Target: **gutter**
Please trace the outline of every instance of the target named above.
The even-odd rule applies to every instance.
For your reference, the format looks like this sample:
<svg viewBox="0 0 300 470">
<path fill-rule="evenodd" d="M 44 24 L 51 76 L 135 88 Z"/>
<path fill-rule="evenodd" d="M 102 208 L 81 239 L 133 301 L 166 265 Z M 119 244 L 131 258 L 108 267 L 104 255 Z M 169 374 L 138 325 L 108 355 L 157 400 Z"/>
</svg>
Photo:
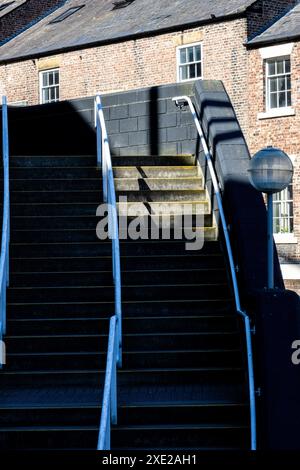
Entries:
<svg viewBox="0 0 300 470">
<path fill-rule="evenodd" d="M 270 46 L 294 41 L 296 40 L 300 40 L 300 33 L 297 33 L 297 34 L 285 36 L 286 37 L 279 38 L 267 39 L 262 41 L 251 43 L 245 43 L 245 46 L 249 49 L 258 49 L 258 48 Z"/>
</svg>

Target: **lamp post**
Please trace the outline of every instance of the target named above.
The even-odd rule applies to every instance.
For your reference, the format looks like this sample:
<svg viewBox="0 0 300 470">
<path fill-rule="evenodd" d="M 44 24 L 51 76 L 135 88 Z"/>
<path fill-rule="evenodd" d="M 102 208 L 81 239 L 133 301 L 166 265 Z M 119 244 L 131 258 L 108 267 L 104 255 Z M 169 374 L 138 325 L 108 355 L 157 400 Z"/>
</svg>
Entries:
<svg viewBox="0 0 300 470">
<path fill-rule="evenodd" d="M 254 188 L 259 191 L 267 194 L 267 217 L 268 261 L 268 282 L 267 286 L 270 290 L 274 288 L 274 258 L 273 235 L 273 194 L 282 191 L 291 183 L 293 175 L 293 166 L 291 161 L 287 154 L 278 148 L 272 147 L 266 147 L 255 154 L 250 162 L 249 175 L 250 181 Z"/>
</svg>

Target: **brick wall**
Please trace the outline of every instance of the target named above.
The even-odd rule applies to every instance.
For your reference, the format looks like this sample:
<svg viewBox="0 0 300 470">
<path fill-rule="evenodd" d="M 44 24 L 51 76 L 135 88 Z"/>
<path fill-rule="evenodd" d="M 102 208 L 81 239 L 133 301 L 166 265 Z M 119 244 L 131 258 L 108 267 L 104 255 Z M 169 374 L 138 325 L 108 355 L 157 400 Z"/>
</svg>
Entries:
<svg viewBox="0 0 300 470">
<path fill-rule="evenodd" d="M 254 50 L 250 51 L 249 64 L 250 62 L 248 88 L 249 92 L 248 113 L 248 143 L 251 153 L 253 154 L 264 146 L 271 145 L 282 148 L 286 153 L 294 158 L 294 178 L 293 182 L 294 192 L 294 233 L 296 238 L 300 241 L 300 194 L 299 190 L 300 184 L 300 141 L 299 137 L 300 119 L 300 70 L 299 66 L 300 62 L 300 41 L 293 48 L 291 59 L 292 87 L 292 99 L 295 116 L 277 118 L 259 119 L 257 114 L 265 111 L 264 74 L 264 63 L 259 50 Z M 296 244 L 286 244 L 278 246 L 280 254 L 287 262 L 292 259 L 300 260 L 300 243 Z"/>
<path fill-rule="evenodd" d="M 39 100 L 38 71 L 56 67 L 60 67 L 60 96 L 62 100 L 94 95 L 98 91 L 103 93 L 127 90 L 176 82 L 177 77 L 176 64 L 176 46 L 202 41 L 204 56 L 203 67 L 205 79 L 222 79 L 234 104 L 236 112 L 243 130 L 247 131 L 247 79 L 248 53 L 244 45 L 247 39 L 248 33 L 268 22 L 270 18 L 292 5 L 295 0 L 283 0 L 279 1 L 259 0 L 255 5 L 255 9 L 250 10 L 247 17 L 219 23 L 212 23 L 202 27 L 144 38 L 51 56 L 36 60 L 31 60 L 0 67 L 0 92 L 8 94 L 10 102 L 26 100 L 30 104 L 37 104 Z M 45 0 L 41 3 L 44 7 L 61 3 L 61 0 Z M 37 2 L 31 0 L 32 6 Z"/>
<path fill-rule="evenodd" d="M 249 8 L 248 13 L 248 37 L 251 38 L 263 29 L 274 23 L 274 20 L 296 5 L 298 2 L 298 0 L 282 0 L 278 1 L 270 0 L 258 0 L 253 6 Z"/>
<path fill-rule="evenodd" d="M 65 2 L 65 0 L 28 0 L 21 4 L 14 9 L 6 15 L 0 17 L 0 43 L 9 38 L 14 36 L 14 35 L 28 26 L 29 24 L 43 16 L 50 10 L 57 7 Z"/>
<path fill-rule="evenodd" d="M 244 46 L 247 28 L 246 18 L 213 24 L 189 30 L 175 32 L 88 49 L 70 52 L 35 60 L 29 60 L 0 66 L 0 92 L 7 94 L 9 101 L 17 101 L 26 100 L 30 104 L 36 104 L 39 100 L 38 71 L 56 67 L 60 67 L 60 96 L 62 100 L 90 96 L 99 91 L 103 93 L 127 90 L 162 84 L 173 83 L 177 81 L 176 60 L 176 46 L 202 41 L 203 45 L 204 57 L 204 77 L 208 79 L 218 79 L 223 80 L 234 103 L 242 125 L 245 127 L 244 108 L 246 98 L 247 58 L 247 52 Z"/>
</svg>

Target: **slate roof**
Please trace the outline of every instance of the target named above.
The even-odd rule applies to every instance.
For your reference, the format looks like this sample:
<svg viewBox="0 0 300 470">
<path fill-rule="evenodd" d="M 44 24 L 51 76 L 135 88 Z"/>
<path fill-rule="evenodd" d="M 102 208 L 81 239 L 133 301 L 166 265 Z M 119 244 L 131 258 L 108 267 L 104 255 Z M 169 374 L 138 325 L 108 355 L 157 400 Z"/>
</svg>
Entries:
<svg viewBox="0 0 300 470">
<path fill-rule="evenodd" d="M 300 37 L 300 4 L 299 4 L 291 10 L 285 15 L 277 21 L 271 26 L 259 35 L 247 43 L 251 46 L 257 46 L 281 42 L 286 42 Z"/>
<path fill-rule="evenodd" d="M 3 9 L 1 9 L 1 5 L 2 6 L 11 2 L 13 0 L 0 0 L 0 14 L 0 18 L 11 12 L 11 11 L 20 6 L 24 3 L 27 1 L 25 0 L 14 0 L 12 4 Z"/>
<path fill-rule="evenodd" d="M 213 21 L 220 18 L 242 14 L 256 1 L 244 0 L 135 0 L 124 8 L 113 10 L 113 5 L 117 0 L 68 0 L 64 5 L 32 27 L 7 43 L 0 48 L 0 62 L 5 62 L 13 60 L 40 56 L 59 51 L 76 49 L 87 46 L 120 40 L 149 33 L 153 33 L 163 30 L 174 29 L 183 25 L 191 25 Z M 85 4 L 84 7 L 60 23 L 48 24 L 67 9 Z"/>
</svg>

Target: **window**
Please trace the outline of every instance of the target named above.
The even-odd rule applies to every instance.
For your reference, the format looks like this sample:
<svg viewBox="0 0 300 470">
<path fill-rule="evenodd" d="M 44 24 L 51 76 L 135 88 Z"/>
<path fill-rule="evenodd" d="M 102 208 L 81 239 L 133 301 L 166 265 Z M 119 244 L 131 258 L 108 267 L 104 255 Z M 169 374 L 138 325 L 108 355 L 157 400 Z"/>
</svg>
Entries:
<svg viewBox="0 0 300 470">
<path fill-rule="evenodd" d="M 84 7 L 86 5 L 80 5 L 82 6 L 78 6 L 70 8 L 60 15 L 52 20 L 49 24 L 55 24 L 63 21 L 76 12 Z"/>
<path fill-rule="evenodd" d="M 293 233 L 293 187 L 291 183 L 286 189 L 279 193 L 274 194 L 273 199 L 273 208 L 274 212 L 273 216 L 274 222 L 274 234 L 289 234 Z"/>
<path fill-rule="evenodd" d="M 59 101 L 59 69 L 53 69 L 49 70 L 40 72 L 40 100 L 41 104 L 54 102 Z"/>
<path fill-rule="evenodd" d="M 286 108 L 291 106 L 291 71 L 290 56 L 280 57 L 270 59 L 266 61 L 266 97 L 267 101 L 266 105 L 268 110 L 276 109 L 281 108 Z"/>
<path fill-rule="evenodd" d="M 10 6 L 14 3 L 16 2 L 14 1 L 10 1 L 12 2 L 3 3 L 5 4 L 0 5 L 0 12 L 6 8 Z"/>
<path fill-rule="evenodd" d="M 177 49 L 177 77 L 179 82 L 190 80 L 193 80 L 198 78 L 202 78 L 202 46 L 199 42 L 198 44 L 193 44 L 186 46 L 182 46 Z"/>
</svg>

